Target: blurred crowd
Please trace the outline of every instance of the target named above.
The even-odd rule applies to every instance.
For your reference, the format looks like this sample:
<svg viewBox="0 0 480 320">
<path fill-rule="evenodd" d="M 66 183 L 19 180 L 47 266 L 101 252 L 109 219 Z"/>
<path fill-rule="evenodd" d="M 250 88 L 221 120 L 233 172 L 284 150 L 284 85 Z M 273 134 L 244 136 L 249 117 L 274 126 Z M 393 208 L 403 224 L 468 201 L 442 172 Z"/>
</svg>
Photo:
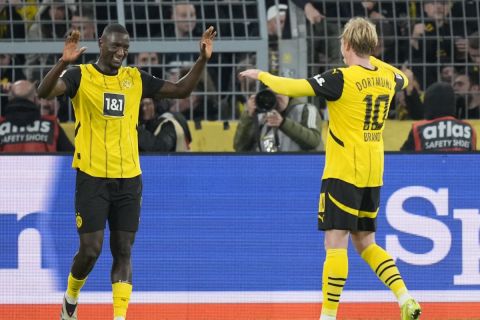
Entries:
<svg viewBox="0 0 480 320">
<path fill-rule="evenodd" d="M 409 77 L 410 85 L 398 94 L 390 107 L 389 118 L 420 120 L 425 119 L 424 93 L 430 85 L 440 82 L 452 86 L 455 98 L 451 116 L 460 119 L 480 119 L 480 113 L 480 3 L 474 0 L 456 1 L 451 0 L 417 1 L 349 1 L 265 0 L 265 18 L 260 20 L 256 0 L 206 0 L 184 1 L 133 0 L 124 2 L 126 26 L 133 40 L 197 41 L 206 26 L 212 25 L 216 28 L 218 41 L 258 39 L 263 27 L 268 31 L 269 71 L 282 76 L 280 50 L 283 41 L 296 36 L 298 26 L 292 25 L 290 17 L 295 10 L 303 13 L 306 22 L 307 74 L 313 75 L 343 64 L 338 39 L 344 24 L 353 16 L 366 16 L 375 24 L 380 38 L 376 56 L 402 69 Z M 99 34 L 109 22 L 117 21 L 117 3 L 106 1 L 0 0 L 0 42 L 14 42 L 62 41 L 71 30 L 76 29 L 81 32 L 81 41 L 97 41 Z M 169 100 L 158 102 L 144 102 L 154 105 L 155 119 L 165 112 L 176 116 L 177 122 L 211 120 L 239 120 L 250 112 L 249 99 L 258 89 L 255 83 L 237 77 L 240 71 L 257 66 L 255 54 L 236 52 L 233 47 L 231 52 L 216 53 L 191 97 L 180 100 Z M 5 115 L 12 84 L 21 79 L 36 84 L 59 58 L 59 54 L 36 53 L 16 54 L 0 53 L 1 114 Z M 141 52 L 130 54 L 128 62 L 160 78 L 176 81 L 187 72 L 198 54 L 188 52 Z M 59 97 L 52 101 L 37 101 L 41 112 L 57 116 L 61 122 L 75 120 L 68 98 Z M 329 119 L 323 100 L 308 101 L 317 108 L 318 118 Z M 96 62 L 96 55 L 86 52 L 78 63 Z M 150 120 L 142 114 L 140 121 L 146 129 Z M 259 21 L 266 21 L 266 26 L 259 25 Z"/>
</svg>

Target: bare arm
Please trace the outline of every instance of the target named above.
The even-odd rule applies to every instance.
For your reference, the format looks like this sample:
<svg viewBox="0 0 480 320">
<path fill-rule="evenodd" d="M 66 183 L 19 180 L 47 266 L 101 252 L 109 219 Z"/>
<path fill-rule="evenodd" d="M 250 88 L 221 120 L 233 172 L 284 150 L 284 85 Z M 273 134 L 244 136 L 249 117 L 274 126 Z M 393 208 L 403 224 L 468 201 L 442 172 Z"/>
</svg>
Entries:
<svg viewBox="0 0 480 320">
<path fill-rule="evenodd" d="M 65 93 L 66 87 L 64 81 L 59 78 L 62 73 L 70 63 L 74 62 L 86 49 L 86 47 L 78 48 L 79 35 L 80 35 L 78 30 L 73 30 L 66 39 L 62 56 L 56 64 L 47 74 L 40 83 L 37 90 L 39 97 L 49 99 Z"/>
<path fill-rule="evenodd" d="M 207 62 L 206 58 L 199 57 L 188 73 L 186 75 L 176 82 L 173 82 L 165 80 L 165 83 L 155 95 L 155 99 L 168 98 L 173 98 L 180 99 L 188 97 L 196 86 L 200 78 L 205 66 Z"/>
<path fill-rule="evenodd" d="M 39 85 L 37 90 L 39 98 L 51 99 L 57 96 L 64 94 L 66 90 L 66 86 L 64 82 L 59 77 L 69 64 L 62 60 L 64 59 L 60 59 L 57 63 L 47 74 L 42 80 Z"/>
<path fill-rule="evenodd" d="M 188 73 L 177 82 L 165 81 L 164 85 L 160 89 L 156 94 L 154 98 L 187 98 L 196 86 L 201 76 L 207 62 L 211 57 L 213 49 L 213 42 L 216 35 L 216 32 L 211 25 L 204 33 L 200 41 L 200 56 Z"/>
</svg>

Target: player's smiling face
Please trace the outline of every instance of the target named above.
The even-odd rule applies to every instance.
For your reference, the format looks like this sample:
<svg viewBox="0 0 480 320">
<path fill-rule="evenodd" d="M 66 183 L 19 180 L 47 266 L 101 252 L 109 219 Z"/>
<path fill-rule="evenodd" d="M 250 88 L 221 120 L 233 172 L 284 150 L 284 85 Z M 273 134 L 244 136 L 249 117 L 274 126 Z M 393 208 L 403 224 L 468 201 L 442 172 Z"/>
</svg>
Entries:
<svg viewBox="0 0 480 320">
<path fill-rule="evenodd" d="M 129 35 L 123 33 L 113 32 L 107 35 L 106 35 L 100 39 L 100 59 L 110 68 L 115 70 L 119 68 L 123 61 L 127 57 L 128 53 L 129 45 Z"/>
</svg>

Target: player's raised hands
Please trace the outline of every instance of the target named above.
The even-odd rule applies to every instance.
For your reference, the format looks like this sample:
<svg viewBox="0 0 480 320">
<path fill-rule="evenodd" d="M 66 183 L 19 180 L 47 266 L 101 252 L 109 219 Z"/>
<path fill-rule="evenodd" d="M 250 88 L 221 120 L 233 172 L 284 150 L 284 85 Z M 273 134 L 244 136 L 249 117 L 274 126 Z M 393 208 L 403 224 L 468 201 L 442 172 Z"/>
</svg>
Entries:
<svg viewBox="0 0 480 320">
<path fill-rule="evenodd" d="M 210 26 L 203 34 L 201 39 L 200 42 L 200 52 L 202 57 L 208 59 L 210 59 L 211 56 L 213 51 L 213 42 L 216 35 L 216 31 L 214 30 L 213 26 Z"/>
<path fill-rule="evenodd" d="M 80 32 L 77 30 L 72 30 L 67 37 L 65 41 L 62 58 L 65 62 L 71 63 L 77 60 L 79 56 L 85 52 L 87 48 L 85 47 L 78 48 L 78 44 L 80 36 Z"/>
</svg>

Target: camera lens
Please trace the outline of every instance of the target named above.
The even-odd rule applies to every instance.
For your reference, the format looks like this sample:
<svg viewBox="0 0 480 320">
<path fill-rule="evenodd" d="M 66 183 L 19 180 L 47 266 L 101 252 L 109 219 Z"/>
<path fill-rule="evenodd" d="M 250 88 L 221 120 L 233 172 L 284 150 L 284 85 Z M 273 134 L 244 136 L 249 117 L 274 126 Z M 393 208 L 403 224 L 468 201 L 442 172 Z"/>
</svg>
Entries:
<svg viewBox="0 0 480 320">
<path fill-rule="evenodd" d="M 275 93 L 270 90 L 266 89 L 267 90 L 262 90 L 257 93 L 255 97 L 256 109 L 258 113 L 264 113 L 273 110 L 275 107 L 277 102 Z"/>
</svg>

